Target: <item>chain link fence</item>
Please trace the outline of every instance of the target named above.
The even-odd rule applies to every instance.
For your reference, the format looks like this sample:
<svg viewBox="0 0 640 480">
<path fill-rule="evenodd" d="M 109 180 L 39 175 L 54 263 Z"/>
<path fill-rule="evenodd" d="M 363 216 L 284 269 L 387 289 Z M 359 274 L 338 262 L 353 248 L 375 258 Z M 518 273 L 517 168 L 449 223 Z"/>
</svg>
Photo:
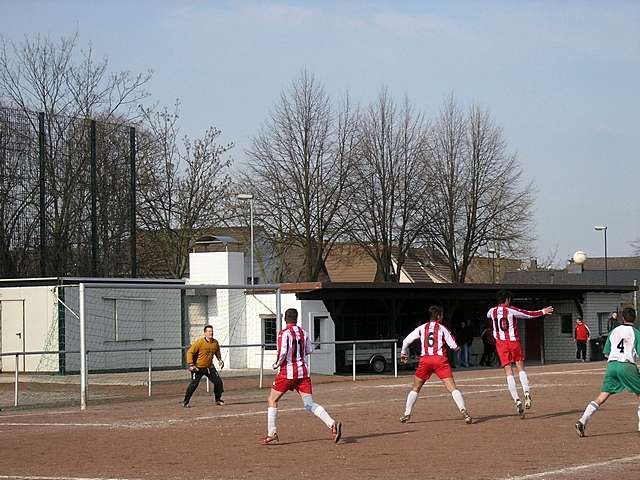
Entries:
<svg viewBox="0 0 640 480">
<path fill-rule="evenodd" d="M 128 125 L 93 119 L 77 118 L 0 107 L 0 277 L 11 278 L 42 276 L 136 276 L 135 219 L 136 180 L 135 176 L 136 130 Z"/>
</svg>

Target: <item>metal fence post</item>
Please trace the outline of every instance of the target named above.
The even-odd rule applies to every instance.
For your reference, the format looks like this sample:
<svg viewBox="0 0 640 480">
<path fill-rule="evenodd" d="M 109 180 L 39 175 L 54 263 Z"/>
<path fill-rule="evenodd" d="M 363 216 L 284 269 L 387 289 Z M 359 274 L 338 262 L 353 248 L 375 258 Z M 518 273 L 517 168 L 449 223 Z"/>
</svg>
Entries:
<svg viewBox="0 0 640 480">
<path fill-rule="evenodd" d="M 91 273 L 93 277 L 97 277 L 97 254 L 98 250 L 97 217 L 97 170 L 96 147 L 96 121 L 91 119 L 90 126 L 90 186 L 91 208 L 90 212 L 91 222 Z"/>
<path fill-rule="evenodd" d="M 131 276 L 135 278 L 138 272 L 136 244 L 137 224 L 136 199 L 137 195 L 136 190 L 136 132 L 135 127 L 129 127 L 129 145 L 130 177 L 129 198 L 130 220 L 130 252 Z"/>
<path fill-rule="evenodd" d="M 259 381 L 259 388 L 262 389 L 263 387 L 264 365 L 264 351 L 265 347 L 263 343 L 260 348 L 261 348 L 260 357 Z"/>
<path fill-rule="evenodd" d="M 87 365 L 85 335 L 85 287 L 84 283 L 80 283 L 79 288 L 79 313 L 80 335 L 80 398 L 81 410 L 86 410 L 86 398 L 87 380 L 86 375 Z"/>
<path fill-rule="evenodd" d="M 352 373 L 353 381 L 356 381 L 356 344 L 355 341 L 352 345 L 352 364 L 353 362 L 352 369 Z"/>
<path fill-rule="evenodd" d="M 280 330 L 282 327 L 282 315 L 281 294 L 281 289 L 277 287 L 276 296 L 276 318 L 277 326 L 276 330 Z"/>
<path fill-rule="evenodd" d="M 45 278 L 47 269 L 47 249 L 46 214 L 45 199 L 46 187 L 46 148 L 45 125 L 45 113 L 41 111 L 38 115 L 39 168 L 39 225 L 40 247 L 40 274 Z"/>
<path fill-rule="evenodd" d="M 14 398 L 14 406 L 18 406 L 18 397 L 19 393 L 18 389 L 19 377 L 19 356 L 17 353 L 15 356 L 15 377 Z"/>
<path fill-rule="evenodd" d="M 398 376 L 398 371 L 397 352 L 397 341 L 394 341 L 392 346 L 393 348 L 393 353 L 394 373 L 394 377 L 397 378 Z"/>
<path fill-rule="evenodd" d="M 152 395 L 152 349 L 149 349 L 148 352 L 148 396 L 151 397 Z"/>
</svg>

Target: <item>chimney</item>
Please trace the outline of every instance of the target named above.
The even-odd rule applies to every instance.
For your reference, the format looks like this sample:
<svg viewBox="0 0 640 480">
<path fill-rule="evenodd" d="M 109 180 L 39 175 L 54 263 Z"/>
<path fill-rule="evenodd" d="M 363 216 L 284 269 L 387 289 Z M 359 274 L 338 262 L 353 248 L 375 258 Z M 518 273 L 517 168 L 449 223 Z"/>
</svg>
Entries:
<svg viewBox="0 0 640 480">
<path fill-rule="evenodd" d="M 582 274 L 583 272 L 583 265 L 570 261 L 567 266 L 566 270 L 568 274 Z"/>
</svg>

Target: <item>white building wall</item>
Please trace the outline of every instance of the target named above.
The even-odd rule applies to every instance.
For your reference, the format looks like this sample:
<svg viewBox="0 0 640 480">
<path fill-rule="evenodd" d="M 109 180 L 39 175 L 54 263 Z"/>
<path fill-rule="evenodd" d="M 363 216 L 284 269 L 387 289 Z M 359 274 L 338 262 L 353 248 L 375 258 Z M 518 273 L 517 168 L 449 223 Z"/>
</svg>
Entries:
<svg viewBox="0 0 640 480">
<path fill-rule="evenodd" d="M 15 287 L 0 288 L 0 323 L 1 351 L 5 353 L 16 351 L 57 351 L 59 346 L 57 316 L 58 318 L 57 302 L 53 293 L 55 287 L 39 286 Z M 19 371 L 36 372 L 58 372 L 58 355 L 30 355 L 19 359 Z M 5 372 L 15 371 L 15 357 L 0 357 L 0 369 Z"/>
<path fill-rule="evenodd" d="M 294 293 L 281 294 L 281 307 L 282 319 L 279 329 L 284 328 L 284 313 L 287 308 L 297 308 L 299 315 L 297 324 L 303 328 L 313 337 L 314 327 L 314 322 L 321 322 L 320 341 L 325 342 L 335 341 L 335 325 L 322 301 L 312 300 L 298 300 Z M 276 292 L 246 296 L 247 302 L 247 344 L 259 344 L 264 342 L 264 317 L 276 317 Z M 335 374 L 335 345 L 321 345 L 313 353 L 309 359 L 312 372 L 322 374 Z M 260 348 L 256 347 L 248 350 L 247 368 L 260 368 Z M 264 369 L 270 369 L 276 360 L 276 350 L 265 350 L 264 357 Z"/>
<path fill-rule="evenodd" d="M 89 352 L 87 364 L 89 371 L 102 371 L 140 369 L 148 366 L 148 352 L 143 350 L 150 348 L 175 347 L 181 345 L 181 290 L 155 289 L 139 289 L 131 288 L 85 288 L 86 324 L 86 347 Z M 64 322 L 65 338 L 65 350 L 78 351 L 80 347 L 80 337 L 79 320 L 71 313 L 65 310 Z M 180 350 L 152 352 L 153 368 L 172 367 L 180 367 L 182 363 L 182 354 Z M 76 315 L 79 311 L 79 288 L 67 286 L 64 290 L 64 301 Z M 66 359 L 66 372 L 80 371 L 79 354 L 67 354 Z M 113 351 L 124 349 L 139 349 L 142 351 L 124 352 L 97 352 L 101 350 Z M 117 305 L 117 323 L 114 315 L 114 298 Z"/>
<path fill-rule="evenodd" d="M 244 289 L 218 289 L 209 292 L 208 309 L 208 319 L 214 330 L 214 336 L 221 345 L 238 345 L 247 343 L 246 305 Z M 201 252 L 189 254 L 190 272 L 189 285 L 243 285 L 247 281 L 244 277 L 244 254 L 240 252 Z M 247 348 L 222 348 L 222 357 L 227 367 L 240 369 L 247 367 Z M 191 332 L 195 337 L 201 336 L 202 332 Z"/>
</svg>

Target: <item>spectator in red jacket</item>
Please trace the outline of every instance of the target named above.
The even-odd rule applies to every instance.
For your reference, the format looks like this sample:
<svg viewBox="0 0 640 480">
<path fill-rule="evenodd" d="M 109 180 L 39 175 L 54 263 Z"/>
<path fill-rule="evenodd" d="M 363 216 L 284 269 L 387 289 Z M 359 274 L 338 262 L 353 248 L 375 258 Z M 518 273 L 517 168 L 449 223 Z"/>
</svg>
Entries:
<svg viewBox="0 0 640 480">
<path fill-rule="evenodd" d="M 590 337 L 590 331 L 588 327 L 581 318 L 577 318 L 577 323 L 575 329 L 574 336 L 577 348 L 576 354 L 576 358 L 585 362 L 586 360 L 586 348 L 587 342 Z"/>
</svg>

